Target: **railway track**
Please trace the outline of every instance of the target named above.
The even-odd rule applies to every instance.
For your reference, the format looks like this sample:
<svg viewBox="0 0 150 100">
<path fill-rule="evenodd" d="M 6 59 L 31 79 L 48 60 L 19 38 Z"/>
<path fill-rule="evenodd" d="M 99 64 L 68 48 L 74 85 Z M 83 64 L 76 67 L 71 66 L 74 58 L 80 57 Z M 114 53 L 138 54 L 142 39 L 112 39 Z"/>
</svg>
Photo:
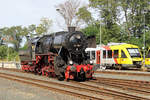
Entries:
<svg viewBox="0 0 150 100">
<path fill-rule="evenodd" d="M 40 84 L 36 84 L 39 83 L 41 83 L 54 85 L 60 87 L 65 87 L 80 91 L 85 92 L 83 91 L 89 92 L 93 94 L 102 95 L 100 96 L 104 95 L 102 96 L 109 96 L 107 97 L 112 98 L 118 100 L 133 100 L 137 99 L 148 100 L 147 98 L 139 97 L 140 96 L 130 95 L 128 94 L 115 91 L 102 88 L 90 85 L 87 85 L 82 83 L 76 82 L 71 82 L 71 83 L 76 85 L 76 86 L 72 86 L 64 84 L 62 84 L 54 82 L 47 81 L 35 79 L 27 77 L 25 77 L 9 74 L 4 73 L 0 73 L 0 77 L 1 77 L 12 80 L 23 83 L 25 83 L 35 86 L 40 87 L 45 89 L 54 90 L 55 90 L 55 88 L 50 87 L 41 85 Z M 60 89 L 56 89 L 57 90 L 57 92 L 65 93 L 65 94 L 69 92 L 69 95 L 71 95 L 77 96 L 77 95 L 82 98 L 83 99 L 101 100 L 103 99 L 101 98 L 91 97 L 86 95 L 86 96 L 82 94 L 81 95 L 82 96 L 79 96 L 80 94 L 79 93 L 75 93 L 75 95 L 73 93 L 73 92 L 61 90 Z M 35 83 L 29 82 L 27 81 L 31 81 L 38 82 L 36 83 Z M 78 86 L 82 86 L 80 87 L 76 87 Z"/>
<path fill-rule="evenodd" d="M 16 81 L 16 78 L 23 79 L 27 81 L 32 81 L 40 83 L 44 83 L 49 84 L 56 85 L 60 87 L 65 87 L 73 89 L 79 91 L 85 92 L 89 92 L 89 93 L 103 96 L 108 97 L 115 99 L 126 100 L 149 100 L 147 98 L 135 95 L 133 95 L 126 93 L 116 91 L 99 87 L 85 84 L 83 83 L 71 81 L 70 83 L 75 84 L 75 86 L 72 86 L 64 84 L 60 84 L 55 82 L 51 82 L 42 80 L 35 79 L 27 77 L 25 77 L 9 74 L 4 73 L 0 73 L 0 77 L 4 75 L 8 77 L 15 78 Z M 123 89 L 124 90 L 128 90 L 137 93 L 146 95 L 150 95 L 150 91 L 149 93 L 150 87 L 150 82 L 148 81 L 143 81 L 131 80 L 117 79 L 107 78 L 97 77 L 97 80 L 93 80 L 88 82 L 93 84 L 93 83 L 101 85 L 109 86 L 115 88 Z M 24 73 L 23 71 L 16 69 L 1 69 L 3 70 L 7 70 L 11 71 Z M 99 98 L 93 97 L 92 96 L 92 100 L 103 99 L 107 99 L 105 98 Z M 75 94 L 75 96 L 78 95 L 80 94 Z M 72 93 L 70 91 L 66 91 L 68 92 Z M 85 99 L 84 95 L 83 98 Z M 91 100 L 91 97 L 89 97 L 90 98 Z M 35 84 L 37 83 L 33 83 Z M 65 93 L 67 94 L 66 92 Z M 87 100 L 87 97 L 86 98 Z"/>
<path fill-rule="evenodd" d="M 27 73 L 21 70 L 21 69 L 9 68 L 4 68 L 0 67 L 0 70 L 5 70 L 17 72 L 25 73 Z"/>
<path fill-rule="evenodd" d="M 97 77 L 96 79 L 98 80 L 91 81 L 89 82 L 101 85 L 109 86 L 115 88 L 119 88 L 119 89 L 131 91 L 137 93 L 146 95 L 150 95 L 150 82 L 148 81 L 141 81 L 127 80 L 119 79 L 107 78 Z M 145 84 L 142 84 L 143 83 Z"/>
<path fill-rule="evenodd" d="M 104 80 L 109 81 L 111 80 L 111 82 L 117 82 L 122 83 L 133 84 L 138 86 L 142 86 L 141 85 L 146 87 L 150 87 L 150 81 L 144 81 L 138 80 L 134 80 L 120 79 L 108 78 L 100 77 L 95 78 L 100 81 L 106 81 Z"/>
<path fill-rule="evenodd" d="M 150 74 L 144 73 L 138 73 L 124 72 L 120 72 L 106 71 L 97 71 L 94 73 L 101 74 L 108 74 L 121 75 L 129 75 L 133 76 L 131 75 L 136 76 L 150 76 Z M 12 71 L 26 73 L 20 69 L 16 69 L 4 68 L 0 68 L 0 70 L 7 70 Z"/>
<path fill-rule="evenodd" d="M 63 84 L 60 84 L 52 82 L 45 81 L 36 79 L 34 79 L 26 77 L 19 76 L 10 74 L 2 73 L 0 73 L 0 77 L 3 78 L 14 81 L 25 84 L 31 85 L 37 87 L 38 87 L 52 91 L 59 92 L 57 93 L 62 93 L 66 95 L 66 94 L 69 95 L 81 98 L 81 99 L 92 100 L 103 100 L 103 99 L 91 96 L 90 96 L 83 94 L 70 91 L 56 88 L 41 84 L 38 83 L 45 83 L 53 85 L 57 86 L 55 85 L 64 86 Z M 68 87 L 67 84 L 66 86 Z"/>
<path fill-rule="evenodd" d="M 76 85 L 78 85 L 88 88 L 93 89 L 97 91 L 105 93 L 103 92 L 105 92 L 106 93 L 106 91 L 108 96 L 110 94 L 114 96 L 115 97 L 116 95 L 118 100 L 119 99 L 124 100 L 122 99 L 129 100 L 146 100 L 146 98 L 145 98 L 138 96 L 125 93 L 116 91 L 114 90 L 107 89 L 96 86 L 86 84 L 82 83 L 79 83 L 75 82 Z M 105 95 L 107 94 L 104 94 L 104 96 Z M 73 83 L 74 83 L 74 82 L 73 81 Z M 147 100 L 148 100 L 149 99 L 147 99 Z"/>
<path fill-rule="evenodd" d="M 107 74 L 120 75 L 125 75 L 138 76 L 150 76 L 150 74 L 146 73 L 139 73 L 125 72 L 118 72 L 114 71 L 116 72 L 112 71 L 97 71 L 94 73 L 101 74 Z"/>
</svg>

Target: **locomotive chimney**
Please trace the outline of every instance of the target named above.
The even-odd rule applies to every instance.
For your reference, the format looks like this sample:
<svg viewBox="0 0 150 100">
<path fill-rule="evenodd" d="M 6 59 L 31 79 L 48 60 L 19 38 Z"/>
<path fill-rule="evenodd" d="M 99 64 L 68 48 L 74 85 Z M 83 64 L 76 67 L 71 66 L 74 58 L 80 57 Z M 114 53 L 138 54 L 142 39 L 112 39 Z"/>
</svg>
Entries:
<svg viewBox="0 0 150 100">
<path fill-rule="evenodd" d="M 68 27 L 68 29 L 69 33 L 74 32 L 76 28 L 77 27 Z"/>
</svg>

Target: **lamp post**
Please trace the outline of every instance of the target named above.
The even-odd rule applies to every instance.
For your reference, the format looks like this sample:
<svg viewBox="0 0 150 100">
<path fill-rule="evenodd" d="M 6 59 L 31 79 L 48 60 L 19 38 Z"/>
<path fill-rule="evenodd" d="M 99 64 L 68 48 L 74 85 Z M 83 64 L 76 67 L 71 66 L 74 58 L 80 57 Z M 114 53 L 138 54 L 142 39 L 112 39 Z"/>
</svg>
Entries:
<svg viewBox="0 0 150 100">
<path fill-rule="evenodd" d="M 99 43 L 100 41 L 100 47 L 101 45 L 101 22 L 100 20 L 100 24 L 99 28 L 100 26 L 99 31 L 99 37 L 100 35 L 99 39 L 100 37 Z"/>
<path fill-rule="evenodd" d="M 145 66 L 145 44 L 146 46 L 145 39 L 145 26 L 146 28 L 145 21 L 145 14 L 146 10 L 144 10 L 144 20 L 143 18 L 144 22 L 144 29 L 143 42 L 144 45 L 143 50 L 144 50 L 143 52 L 144 64 L 144 68 Z"/>
</svg>

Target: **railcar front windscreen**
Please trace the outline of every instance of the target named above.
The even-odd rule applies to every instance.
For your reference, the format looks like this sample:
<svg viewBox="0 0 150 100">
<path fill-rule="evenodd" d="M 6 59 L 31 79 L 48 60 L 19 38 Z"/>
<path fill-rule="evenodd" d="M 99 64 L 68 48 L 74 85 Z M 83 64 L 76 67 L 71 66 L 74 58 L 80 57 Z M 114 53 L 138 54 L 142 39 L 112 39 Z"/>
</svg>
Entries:
<svg viewBox="0 0 150 100">
<path fill-rule="evenodd" d="M 128 51 L 131 57 L 132 58 L 137 57 L 141 57 L 141 55 L 138 49 L 139 48 L 127 48 Z"/>
</svg>

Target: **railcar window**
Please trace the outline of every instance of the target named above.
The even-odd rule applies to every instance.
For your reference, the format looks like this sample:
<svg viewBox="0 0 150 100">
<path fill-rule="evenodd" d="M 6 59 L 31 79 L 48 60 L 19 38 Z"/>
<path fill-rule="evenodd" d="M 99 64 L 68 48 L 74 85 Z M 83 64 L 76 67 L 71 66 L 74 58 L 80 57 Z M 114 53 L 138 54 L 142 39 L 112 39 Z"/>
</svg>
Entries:
<svg viewBox="0 0 150 100">
<path fill-rule="evenodd" d="M 138 49 L 139 48 L 127 48 L 128 51 L 131 57 L 132 58 L 137 57 L 141 57 L 140 53 Z"/>
<path fill-rule="evenodd" d="M 149 50 L 146 58 L 150 58 L 150 50 Z"/>
<path fill-rule="evenodd" d="M 103 50 L 103 58 L 106 58 L 106 50 Z"/>
<path fill-rule="evenodd" d="M 92 59 L 95 59 L 95 51 L 92 51 Z"/>
<path fill-rule="evenodd" d="M 112 58 L 112 50 L 108 50 L 108 58 Z"/>
<path fill-rule="evenodd" d="M 119 51 L 118 50 L 114 50 L 114 56 L 112 57 L 116 58 L 119 58 Z"/>
<path fill-rule="evenodd" d="M 121 58 L 127 58 L 127 57 L 124 52 L 125 51 L 121 50 Z"/>
</svg>

